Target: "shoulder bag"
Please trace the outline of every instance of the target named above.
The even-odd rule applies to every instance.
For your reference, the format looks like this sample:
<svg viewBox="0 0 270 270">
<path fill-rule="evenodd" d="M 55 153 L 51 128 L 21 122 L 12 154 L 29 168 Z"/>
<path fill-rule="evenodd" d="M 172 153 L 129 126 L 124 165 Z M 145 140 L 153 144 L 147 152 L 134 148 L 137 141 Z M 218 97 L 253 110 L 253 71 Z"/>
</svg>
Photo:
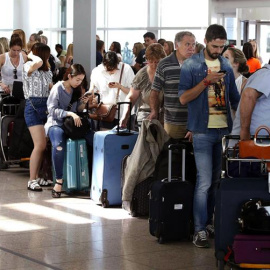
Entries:
<svg viewBox="0 0 270 270">
<path fill-rule="evenodd" d="M 105 103 L 99 101 L 97 105 L 91 104 L 90 106 L 92 109 L 90 113 L 89 114 L 89 118 L 96 120 L 107 122 L 111 122 L 115 119 L 115 115 L 117 110 L 117 101 L 118 103 L 120 89 L 118 88 L 116 97 L 115 104 L 108 104 L 110 105 L 104 104 Z M 121 83 L 124 66 L 124 64 L 123 63 L 121 70 L 119 82 L 120 85 Z M 94 88 L 92 91 L 92 101 L 94 98 Z"/>
<path fill-rule="evenodd" d="M 80 117 L 82 124 L 81 126 L 75 126 L 74 119 L 70 116 L 66 117 L 63 122 L 62 128 L 67 136 L 71 139 L 74 140 L 80 139 L 84 138 L 87 133 L 90 129 L 90 124 L 88 120 L 88 116 L 87 113 L 81 112 L 76 112 L 76 114 Z M 69 111 L 73 105 L 70 103 L 67 110 Z"/>
</svg>

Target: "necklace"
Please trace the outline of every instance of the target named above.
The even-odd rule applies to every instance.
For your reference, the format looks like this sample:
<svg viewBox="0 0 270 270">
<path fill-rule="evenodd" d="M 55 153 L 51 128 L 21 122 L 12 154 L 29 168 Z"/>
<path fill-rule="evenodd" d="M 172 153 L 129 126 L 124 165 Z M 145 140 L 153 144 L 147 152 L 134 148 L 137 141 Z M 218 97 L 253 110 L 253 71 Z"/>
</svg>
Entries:
<svg viewBox="0 0 270 270">
<path fill-rule="evenodd" d="M 18 67 L 20 58 L 18 57 L 20 56 L 16 57 L 11 57 L 9 54 L 10 61 L 14 68 L 16 69 Z"/>
</svg>

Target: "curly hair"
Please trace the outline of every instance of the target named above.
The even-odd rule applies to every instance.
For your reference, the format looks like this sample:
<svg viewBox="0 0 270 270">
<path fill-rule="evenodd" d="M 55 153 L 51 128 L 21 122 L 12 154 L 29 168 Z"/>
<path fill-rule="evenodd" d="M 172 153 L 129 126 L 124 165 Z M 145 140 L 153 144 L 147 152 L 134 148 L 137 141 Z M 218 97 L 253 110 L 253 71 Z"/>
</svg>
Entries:
<svg viewBox="0 0 270 270">
<path fill-rule="evenodd" d="M 161 59 L 167 56 L 162 45 L 158 43 L 153 43 L 148 46 L 145 53 L 145 56 L 147 60 L 157 59 Z"/>
</svg>

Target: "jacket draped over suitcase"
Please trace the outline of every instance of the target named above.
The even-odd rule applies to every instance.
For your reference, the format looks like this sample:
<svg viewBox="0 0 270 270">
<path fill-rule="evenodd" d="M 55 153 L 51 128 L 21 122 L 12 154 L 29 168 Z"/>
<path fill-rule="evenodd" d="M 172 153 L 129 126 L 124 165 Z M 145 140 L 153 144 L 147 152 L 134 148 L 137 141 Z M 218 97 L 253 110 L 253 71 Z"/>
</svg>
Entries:
<svg viewBox="0 0 270 270">
<path fill-rule="evenodd" d="M 131 201 L 133 192 L 136 185 L 149 177 L 154 172 L 155 168 L 156 161 L 160 153 L 163 148 L 164 143 L 168 141 L 170 137 L 166 132 L 163 127 L 158 120 L 144 120 L 142 123 L 141 129 L 136 143 L 131 155 L 127 158 L 126 167 L 124 173 L 124 184 L 122 192 L 122 201 Z"/>
</svg>

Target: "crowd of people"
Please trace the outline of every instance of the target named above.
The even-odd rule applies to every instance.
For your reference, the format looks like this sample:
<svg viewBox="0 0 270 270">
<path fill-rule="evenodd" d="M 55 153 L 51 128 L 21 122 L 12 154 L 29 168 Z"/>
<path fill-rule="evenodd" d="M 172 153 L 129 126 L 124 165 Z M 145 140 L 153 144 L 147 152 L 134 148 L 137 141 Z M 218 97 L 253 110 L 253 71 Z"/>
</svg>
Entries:
<svg viewBox="0 0 270 270">
<path fill-rule="evenodd" d="M 240 139 L 247 140 L 259 125 L 270 125 L 267 111 L 270 109 L 269 94 L 270 65 L 266 64 L 262 69 L 256 41 L 252 40 L 243 45 L 243 50 L 227 45 L 227 34 L 223 26 L 214 24 L 207 28 L 203 45 L 197 42 L 194 34 L 188 31 L 176 33 L 174 42 L 163 39 L 157 40 L 154 33 L 148 32 L 143 35 L 144 42 L 135 42 L 133 48 L 134 57 L 131 65 L 123 63 L 120 42 L 113 41 L 106 53 L 104 42 L 96 35 L 96 57 L 97 67 L 92 70 L 89 89 L 84 67 L 73 62 L 73 44 L 69 44 L 66 52 L 60 43 L 54 46 L 58 56 L 54 56 L 47 44 L 47 37 L 39 33 L 31 35 L 27 44 L 23 30 L 15 29 L 9 41 L 5 38 L 0 38 L 0 65 L 1 73 L 0 90 L 5 94 L 11 94 L 13 81 L 22 81 L 24 94 L 26 101 L 24 111 L 25 121 L 33 140 L 34 146 L 30 159 L 30 176 L 27 188 L 32 191 L 42 191 L 42 187 L 53 184 L 47 179 L 39 178 L 38 174 L 48 137 L 52 145 L 52 157 L 56 180 L 51 196 L 57 198 L 61 197 L 61 187 L 63 183 L 63 171 L 65 144 L 67 138 L 62 127 L 64 118 L 68 116 L 72 117 L 76 126 L 81 126 L 81 120 L 77 113 L 87 108 L 89 102 L 97 102 L 82 93 L 86 91 L 99 93 L 101 101 L 105 104 L 112 104 L 118 101 L 130 101 L 132 105 L 131 119 L 129 119 L 130 107 L 125 107 L 119 118 L 110 123 L 100 120 L 99 129 L 104 130 L 111 129 L 119 122 L 120 126 L 126 127 L 128 120 L 140 127 L 143 120 L 159 120 L 167 134 L 174 139 L 186 138 L 193 143 L 197 174 L 194 198 L 194 234 L 193 243 L 198 247 L 209 247 L 208 237 L 214 236 L 213 218 L 215 201 L 215 193 L 221 174 L 221 141 L 223 136 L 231 133 L 240 135 Z M 59 68 L 65 68 L 65 75 L 57 82 L 53 82 L 53 77 Z M 92 126 L 85 138 L 89 145 L 93 144 L 93 136 L 96 126 Z"/>
</svg>

